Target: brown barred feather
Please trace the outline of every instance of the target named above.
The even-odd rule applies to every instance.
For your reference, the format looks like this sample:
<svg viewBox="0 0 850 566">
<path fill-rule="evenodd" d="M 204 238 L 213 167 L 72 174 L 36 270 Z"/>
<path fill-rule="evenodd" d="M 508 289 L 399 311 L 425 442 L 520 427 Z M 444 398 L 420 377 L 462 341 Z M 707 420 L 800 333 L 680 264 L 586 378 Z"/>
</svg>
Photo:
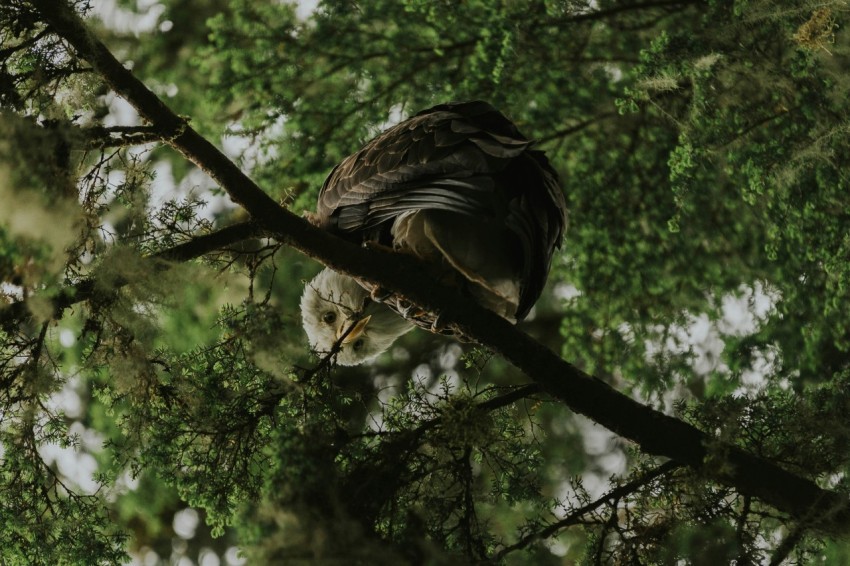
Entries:
<svg viewBox="0 0 850 566">
<path fill-rule="evenodd" d="M 556 174 L 542 151 L 533 149 L 533 142 L 522 135 L 513 123 L 491 105 L 481 101 L 437 105 L 422 112 L 380 134 L 334 168 L 321 189 L 316 214 L 319 225 L 354 241 L 393 245 L 392 224 L 403 214 L 413 211 L 443 211 L 458 215 L 459 223 L 465 216 L 486 219 L 504 227 L 514 243 L 505 248 L 509 263 L 516 266 L 514 277 L 519 283 L 520 295 L 514 319 L 521 320 L 540 296 L 548 274 L 555 248 L 560 247 L 567 221 L 565 201 Z M 414 323 L 439 332 L 434 315 L 406 307 L 404 298 L 394 294 L 387 303 Z M 454 330 L 442 328 L 443 332 L 457 334 Z"/>
</svg>

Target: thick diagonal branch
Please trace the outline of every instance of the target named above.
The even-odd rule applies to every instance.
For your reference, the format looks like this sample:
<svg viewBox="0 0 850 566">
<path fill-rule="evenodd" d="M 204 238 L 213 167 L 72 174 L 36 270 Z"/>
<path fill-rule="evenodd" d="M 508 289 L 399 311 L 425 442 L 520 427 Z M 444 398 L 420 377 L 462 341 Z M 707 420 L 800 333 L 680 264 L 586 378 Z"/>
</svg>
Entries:
<svg viewBox="0 0 850 566">
<path fill-rule="evenodd" d="M 422 267 L 415 259 L 377 250 L 364 250 L 313 226 L 280 207 L 215 147 L 191 128 L 116 60 L 103 44 L 91 35 L 80 18 L 62 0 L 30 0 L 40 9 L 43 19 L 85 59 L 114 90 L 134 106 L 142 117 L 161 130 L 170 144 L 211 176 L 261 225 L 283 242 L 335 269 L 394 290 L 424 308 L 440 313 L 447 323 L 457 324 L 466 335 L 495 350 L 574 411 L 585 415 L 620 435 L 637 443 L 646 452 L 665 456 L 689 466 L 715 480 L 757 497 L 808 524 L 825 528 L 846 530 L 850 524 L 850 510 L 845 496 L 819 488 L 814 482 L 791 473 L 774 464 L 717 439 L 684 422 L 644 406 L 570 364 L 495 314 L 460 296 L 453 290 L 422 277 Z"/>
</svg>

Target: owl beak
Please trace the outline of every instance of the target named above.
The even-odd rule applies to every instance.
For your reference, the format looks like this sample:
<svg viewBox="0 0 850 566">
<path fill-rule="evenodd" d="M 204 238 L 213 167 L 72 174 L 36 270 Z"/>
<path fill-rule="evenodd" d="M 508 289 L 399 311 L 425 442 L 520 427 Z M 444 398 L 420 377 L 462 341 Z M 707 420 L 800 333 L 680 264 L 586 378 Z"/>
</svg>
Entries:
<svg viewBox="0 0 850 566">
<path fill-rule="evenodd" d="M 361 336 L 364 332 L 365 328 L 371 317 L 371 314 L 357 321 L 351 330 L 342 341 L 342 344 L 349 344 Z M 339 340 L 346 331 L 346 327 L 342 324 L 337 333 L 337 340 Z"/>
</svg>

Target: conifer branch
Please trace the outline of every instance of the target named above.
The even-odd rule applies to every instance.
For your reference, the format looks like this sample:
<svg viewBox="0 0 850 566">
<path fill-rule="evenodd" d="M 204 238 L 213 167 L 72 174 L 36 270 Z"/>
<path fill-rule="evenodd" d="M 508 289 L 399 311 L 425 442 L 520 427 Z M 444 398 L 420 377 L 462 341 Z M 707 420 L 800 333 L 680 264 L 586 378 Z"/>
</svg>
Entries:
<svg viewBox="0 0 850 566">
<path fill-rule="evenodd" d="M 206 235 L 201 235 L 145 258 L 151 265 L 151 270 L 166 269 L 170 262 L 184 262 L 198 257 L 252 237 L 263 235 L 263 230 L 253 222 L 247 221 L 224 228 Z M 97 282 L 93 279 L 87 279 L 64 288 L 51 299 L 54 320 L 60 318 L 63 311 L 71 306 L 94 298 L 97 294 Z M 22 300 L 0 308 L 0 329 L 9 329 L 32 317 L 27 300 Z M 112 283 L 115 289 L 131 283 L 131 281 L 121 278 Z"/>
<path fill-rule="evenodd" d="M 509 553 L 526 548 L 532 543 L 557 535 L 562 529 L 581 523 L 584 517 L 610 502 L 615 502 L 630 495 L 656 479 L 673 471 L 683 466 L 675 461 L 669 461 L 642 475 L 610 491 L 598 499 L 587 504 L 575 510 L 565 517 L 539 531 L 529 533 L 513 544 L 502 549 L 491 558 L 492 563 L 500 563 Z"/>
<path fill-rule="evenodd" d="M 254 220 L 281 241 L 332 268 L 394 290 L 425 309 L 441 313 L 448 324 L 457 324 L 464 334 L 495 350 L 564 404 L 622 436 L 636 442 L 646 453 L 664 456 L 698 471 L 707 477 L 758 498 L 814 528 L 846 531 L 850 525 L 850 512 L 847 496 L 819 488 L 815 483 L 701 431 L 687 423 L 644 406 L 570 364 L 497 315 L 458 295 L 456 291 L 423 278 L 421 262 L 385 251 L 362 249 L 314 226 L 282 208 L 232 163 L 226 156 L 179 117 L 127 69 L 122 66 L 99 40 L 92 36 L 76 13 L 62 0 L 31 0 L 51 28 L 74 48 L 116 92 L 133 105 L 141 116 L 162 132 L 165 139 L 219 183 L 251 215 Z M 678 5 L 686 2 L 647 2 L 644 6 Z"/>
<path fill-rule="evenodd" d="M 124 147 L 161 141 L 161 132 L 157 129 L 147 126 L 116 126 L 112 127 L 95 127 L 85 128 L 81 130 L 85 138 L 84 144 L 86 149 L 100 149 L 110 147 Z"/>
</svg>

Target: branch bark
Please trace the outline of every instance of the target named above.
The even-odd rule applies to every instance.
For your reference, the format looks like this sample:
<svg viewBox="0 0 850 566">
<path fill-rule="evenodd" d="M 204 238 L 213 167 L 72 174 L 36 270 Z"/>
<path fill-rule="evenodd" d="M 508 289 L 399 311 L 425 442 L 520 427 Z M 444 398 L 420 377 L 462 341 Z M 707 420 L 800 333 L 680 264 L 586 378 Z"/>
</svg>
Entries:
<svg viewBox="0 0 850 566">
<path fill-rule="evenodd" d="M 497 352 L 569 407 L 639 445 L 647 453 L 665 456 L 696 470 L 711 479 L 758 498 L 814 528 L 846 531 L 850 525 L 850 509 L 847 496 L 819 488 L 814 482 L 717 439 L 684 422 L 646 407 L 565 361 L 497 315 L 458 295 L 455 291 L 421 277 L 422 266 L 412 258 L 388 252 L 360 248 L 314 226 L 280 207 L 218 150 L 165 105 L 130 72 L 87 29 L 81 18 L 62 0 L 31 0 L 50 27 L 76 50 L 115 91 L 133 105 L 142 117 L 161 130 L 167 142 L 216 180 L 258 223 L 281 241 L 332 268 L 394 290 L 420 306 L 442 314 L 447 323 L 456 323 L 466 335 Z M 675 4 L 679 2 L 649 2 L 645 5 Z"/>
</svg>

